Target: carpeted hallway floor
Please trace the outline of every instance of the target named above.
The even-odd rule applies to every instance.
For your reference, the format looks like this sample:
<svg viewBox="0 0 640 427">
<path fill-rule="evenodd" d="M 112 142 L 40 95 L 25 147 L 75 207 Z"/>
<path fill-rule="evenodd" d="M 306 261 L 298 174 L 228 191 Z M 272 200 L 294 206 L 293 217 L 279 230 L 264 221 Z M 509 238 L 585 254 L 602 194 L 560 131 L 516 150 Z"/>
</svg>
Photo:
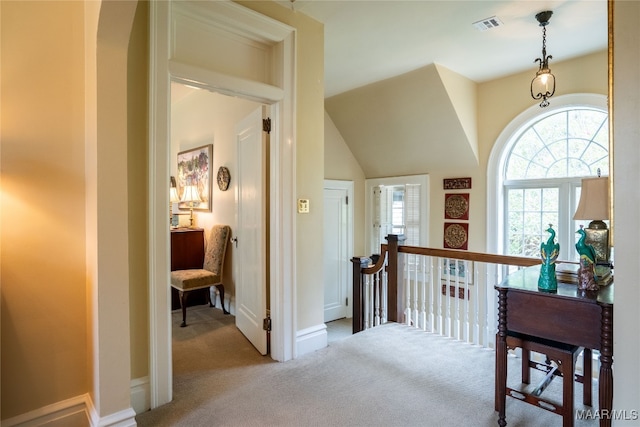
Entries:
<svg viewBox="0 0 640 427">
<path fill-rule="evenodd" d="M 139 426 L 428 426 L 497 426 L 497 416 L 494 410 L 493 371 L 495 365 L 493 351 L 472 346 L 409 328 L 396 325 L 384 325 L 375 333 L 364 332 L 345 339 L 336 339 L 326 348 L 285 363 L 278 363 L 267 357 L 260 356 L 236 328 L 233 316 L 224 316 L 220 310 L 203 307 L 190 307 L 187 315 L 188 327 L 179 329 L 180 315 L 174 312 L 174 400 L 168 404 L 137 416 Z M 507 403 L 507 422 L 510 427 L 562 426 L 561 417 L 508 398 Z M 551 383 L 547 392 L 557 396 L 562 382 Z M 580 403 L 582 396 L 581 388 L 576 386 L 576 409 L 585 409 Z M 510 372 L 519 373 L 518 359 L 511 358 Z M 598 425 L 596 420 L 575 422 L 577 427 Z"/>
</svg>

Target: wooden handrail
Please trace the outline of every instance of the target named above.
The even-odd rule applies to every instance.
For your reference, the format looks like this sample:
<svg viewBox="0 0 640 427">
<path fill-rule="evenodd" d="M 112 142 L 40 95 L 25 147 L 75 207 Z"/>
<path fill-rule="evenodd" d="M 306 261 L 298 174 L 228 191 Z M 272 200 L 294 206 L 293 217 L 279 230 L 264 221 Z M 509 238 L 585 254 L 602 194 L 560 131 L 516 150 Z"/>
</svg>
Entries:
<svg viewBox="0 0 640 427">
<path fill-rule="evenodd" d="M 397 251 L 401 253 L 406 253 L 444 258 L 458 259 L 479 262 L 527 267 L 540 264 L 542 260 L 539 258 L 525 257 L 493 254 L 445 249 L 430 248 L 411 246 L 400 246 Z M 557 263 L 564 263 L 577 264 L 577 262 L 569 261 L 557 261 Z"/>
<path fill-rule="evenodd" d="M 387 321 L 399 321 L 403 318 L 404 288 L 397 285 L 400 283 L 398 265 L 398 254 L 403 253 L 453 259 L 504 265 L 527 267 L 541 264 L 540 258 L 501 255 L 485 253 L 400 245 L 404 237 L 390 234 L 386 237 L 388 244 L 382 244 L 380 256 L 375 264 L 371 266 L 371 258 L 365 257 L 352 257 L 353 269 L 353 334 L 364 329 L 364 313 L 362 309 L 363 297 L 362 289 L 364 276 L 380 273 L 386 267 L 387 279 Z M 558 261 L 556 263 L 578 264 L 571 261 Z"/>
</svg>

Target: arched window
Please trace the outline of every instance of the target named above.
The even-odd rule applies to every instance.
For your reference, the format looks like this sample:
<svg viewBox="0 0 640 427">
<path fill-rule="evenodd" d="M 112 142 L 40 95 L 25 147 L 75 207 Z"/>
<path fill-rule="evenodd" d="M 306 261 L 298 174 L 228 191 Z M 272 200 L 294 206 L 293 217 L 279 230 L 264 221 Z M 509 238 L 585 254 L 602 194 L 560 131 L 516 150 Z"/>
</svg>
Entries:
<svg viewBox="0 0 640 427">
<path fill-rule="evenodd" d="M 496 211 L 496 241 L 498 252 L 511 255 L 538 257 L 540 253 L 540 243 L 548 237 L 546 230 L 551 223 L 556 231 L 561 250 L 560 258 L 570 260 L 578 258 L 574 246 L 577 236 L 575 232 L 584 221 L 573 221 L 572 217 L 576 209 L 580 194 L 581 178 L 598 175 L 598 171 L 604 176 L 609 174 L 609 143 L 608 114 L 602 98 L 596 104 L 589 96 L 583 95 L 583 102 L 577 102 L 574 95 L 569 103 L 554 102 L 555 108 L 546 110 L 528 110 L 511 123 L 496 144 L 492 156 L 501 159 L 492 167 L 490 162 L 488 174 L 498 178 L 495 184 L 497 205 L 502 207 Z"/>
</svg>

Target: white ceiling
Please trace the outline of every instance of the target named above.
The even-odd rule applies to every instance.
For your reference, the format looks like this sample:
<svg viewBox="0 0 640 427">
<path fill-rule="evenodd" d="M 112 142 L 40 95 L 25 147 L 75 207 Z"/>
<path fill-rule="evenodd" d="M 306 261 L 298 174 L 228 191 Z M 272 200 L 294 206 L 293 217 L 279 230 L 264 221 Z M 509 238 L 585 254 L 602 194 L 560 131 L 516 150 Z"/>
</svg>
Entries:
<svg viewBox="0 0 640 427">
<path fill-rule="evenodd" d="M 554 11 L 547 28 L 547 54 L 552 56 L 550 67 L 553 72 L 553 63 L 605 49 L 607 45 L 607 0 L 562 0 L 548 1 L 526 0 L 495 1 L 483 0 L 460 1 L 410 0 L 280 0 L 279 4 L 310 16 L 325 25 L 325 98 L 365 85 L 409 72 L 433 63 L 441 65 L 476 82 L 481 82 L 530 69 L 533 77 L 538 66 L 533 61 L 541 56 L 542 30 L 535 18 L 536 13 L 546 10 Z M 474 28 L 473 23 L 495 15 L 504 25 L 482 32 Z"/>
</svg>

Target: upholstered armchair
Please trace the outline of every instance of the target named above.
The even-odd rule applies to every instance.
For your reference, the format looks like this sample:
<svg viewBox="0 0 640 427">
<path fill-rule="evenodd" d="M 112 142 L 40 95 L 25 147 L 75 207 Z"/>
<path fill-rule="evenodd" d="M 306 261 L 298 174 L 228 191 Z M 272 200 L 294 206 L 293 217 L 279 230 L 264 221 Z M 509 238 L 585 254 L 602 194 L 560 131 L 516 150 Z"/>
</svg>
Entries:
<svg viewBox="0 0 640 427">
<path fill-rule="evenodd" d="M 205 251 L 204 264 L 202 269 L 175 270 L 171 272 L 171 286 L 179 291 L 182 319 L 181 327 L 186 327 L 186 317 L 187 299 L 189 292 L 194 290 L 216 286 L 220 294 L 222 309 L 225 314 L 229 314 L 224 305 L 223 269 L 227 246 L 230 239 L 231 228 L 226 225 L 217 225 L 212 227 L 206 246 Z M 211 301 L 210 292 L 207 292 L 207 301 L 210 307 L 214 307 Z"/>
</svg>

